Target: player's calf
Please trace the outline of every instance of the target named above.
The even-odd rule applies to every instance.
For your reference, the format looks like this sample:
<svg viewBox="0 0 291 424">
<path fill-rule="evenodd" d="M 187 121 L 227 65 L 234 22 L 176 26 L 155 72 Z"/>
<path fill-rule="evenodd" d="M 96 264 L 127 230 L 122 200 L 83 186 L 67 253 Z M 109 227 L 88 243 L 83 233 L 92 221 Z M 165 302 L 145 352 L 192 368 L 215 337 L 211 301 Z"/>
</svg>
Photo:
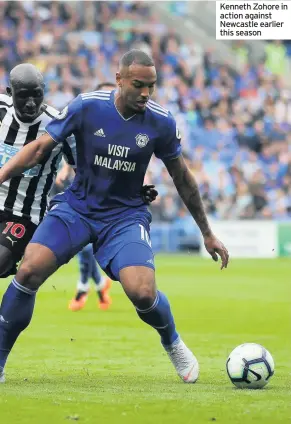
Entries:
<svg viewBox="0 0 291 424">
<path fill-rule="evenodd" d="M 55 269 L 57 269 L 57 264 L 53 254 L 49 249 L 44 246 L 37 244 L 32 244 L 27 247 L 24 260 L 16 276 L 12 281 L 5 293 L 3 297 L 0 309 L 0 367 L 2 375 L 9 354 L 20 333 L 28 326 L 31 320 L 34 308 L 36 293 L 38 288 Z"/>
<path fill-rule="evenodd" d="M 18 336 L 29 324 L 31 320 L 34 308 L 36 291 L 31 290 L 19 284 L 14 278 L 8 287 L 2 299 L 0 310 L 0 369 L 2 368 L 1 375 L 2 373 L 9 354 Z"/>
<path fill-rule="evenodd" d="M 191 351 L 180 338 L 176 330 L 174 319 L 171 310 L 169 302 L 164 293 L 156 290 L 154 271 L 148 267 L 128 267 L 121 270 L 119 274 L 121 283 L 126 293 L 136 307 L 137 314 L 143 321 L 155 329 L 160 335 L 162 344 L 167 353 L 179 376 L 185 383 L 195 383 L 198 378 L 199 372 L 199 366 L 196 358 Z"/>
<path fill-rule="evenodd" d="M 165 346 L 169 346 L 179 338 L 175 328 L 174 319 L 172 315 L 170 306 L 167 297 L 162 293 L 156 290 L 155 277 L 154 270 L 146 267 L 137 266 L 135 267 L 126 267 L 120 271 L 120 281 L 126 293 L 134 305 L 139 316 L 143 321 L 157 330 L 161 337 L 162 344 Z"/>
</svg>

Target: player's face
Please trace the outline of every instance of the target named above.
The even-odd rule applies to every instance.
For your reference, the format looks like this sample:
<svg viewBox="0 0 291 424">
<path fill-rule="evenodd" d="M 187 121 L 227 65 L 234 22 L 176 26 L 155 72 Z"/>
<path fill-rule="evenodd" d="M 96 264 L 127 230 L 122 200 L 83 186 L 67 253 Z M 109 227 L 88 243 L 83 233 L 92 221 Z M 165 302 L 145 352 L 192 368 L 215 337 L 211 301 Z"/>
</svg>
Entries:
<svg viewBox="0 0 291 424">
<path fill-rule="evenodd" d="M 42 104 L 44 97 L 44 88 L 41 83 L 36 81 L 28 83 L 23 83 L 19 82 L 16 84 L 11 86 L 11 90 L 7 90 L 8 94 L 12 95 L 13 103 L 16 113 L 20 120 L 24 122 L 32 122 L 40 113 L 40 108 Z"/>
<path fill-rule="evenodd" d="M 151 67 L 132 64 L 128 69 L 128 71 L 125 76 L 118 78 L 117 74 L 117 82 L 120 88 L 120 93 L 123 100 L 123 104 L 129 109 L 133 110 L 134 112 L 141 113 L 145 112 L 147 102 L 150 98 L 154 91 L 156 81 L 157 77 L 155 67 L 153 66 Z"/>
</svg>

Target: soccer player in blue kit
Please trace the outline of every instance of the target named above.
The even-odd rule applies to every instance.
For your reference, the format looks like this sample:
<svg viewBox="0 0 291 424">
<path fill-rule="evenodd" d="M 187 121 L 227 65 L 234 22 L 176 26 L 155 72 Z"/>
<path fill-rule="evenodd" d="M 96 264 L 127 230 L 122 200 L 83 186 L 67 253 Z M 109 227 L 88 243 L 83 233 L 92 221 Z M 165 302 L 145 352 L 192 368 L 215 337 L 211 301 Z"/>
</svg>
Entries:
<svg viewBox="0 0 291 424">
<path fill-rule="evenodd" d="M 98 296 L 98 305 L 99 309 L 106 310 L 110 307 L 112 300 L 109 294 L 111 286 L 111 282 L 110 278 L 101 275 L 96 260 L 94 256 L 92 244 L 89 244 L 82 249 L 78 254 L 80 277 L 77 287 L 76 294 L 69 303 L 69 309 L 72 311 L 78 311 L 84 308 L 87 301 L 90 287 L 89 278 L 93 280 L 96 292 Z M 56 180 L 56 186 L 62 192 L 71 183 L 74 175 L 74 171 L 72 167 L 63 160 L 63 168 L 59 171 Z M 155 189 L 155 185 L 144 185 L 141 190 L 141 195 L 145 204 L 149 204 L 156 199 L 158 193 Z M 97 85 L 95 91 L 111 91 L 116 87 L 116 83 L 104 82 Z"/>
<path fill-rule="evenodd" d="M 57 143 L 61 143 L 73 133 L 77 144 L 77 167 L 74 182 L 66 191 L 53 199 L 48 214 L 38 228 L 26 249 L 23 262 L 3 297 L 0 312 L 0 375 L 4 381 L 4 367 L 8 356 L 18 336 L 29 324 L 32 317 L 37 290 L 50 275 L 67 262 L 89 242 L 93 242 L 98 262 L 109 277 L 120 282 L 126 294 L 133 304 L 139 317 L 158 332 L 163 346 L 181 379 L 187 383 L 194 383 L 200 373 L 197 359 L 178 334 L 167 297 L 156 288 L 154 259 L 150 239 L 150 228 L 151 216 L 141 198 L 140 192 L 150 157 L 154 154 L 164 162 L 182 199 L 202 232 L 206 249 L 215 261 L 221 256 L 221 269 L 226 268 L 228 263 L 228 251 L 211 231 L 203 206 L 196 181 L 186 166 L 181 151 L 180 136 L 174 119 L 167 110 L 150 100 L 157 78 L 153 60 L 145 53 L 139 50 L 132 50 L 123 55 L 116 75 L 117 89 L 111 92 L 95 92 L 78 95 L 46 128 L 47 133 L 26 146 L 0 169 L 0 183 L 36 165 Z"/>
</svg>

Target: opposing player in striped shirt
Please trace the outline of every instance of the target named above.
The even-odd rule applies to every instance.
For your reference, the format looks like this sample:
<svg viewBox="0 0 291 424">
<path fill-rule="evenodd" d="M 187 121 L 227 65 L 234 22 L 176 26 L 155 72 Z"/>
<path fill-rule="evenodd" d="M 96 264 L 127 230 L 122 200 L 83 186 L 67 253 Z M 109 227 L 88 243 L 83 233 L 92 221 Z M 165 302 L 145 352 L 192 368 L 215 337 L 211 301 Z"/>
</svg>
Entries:
<svg viewBox="0 0 291 424">
<path fill-rule="evenodd" d="M 39 223 L 43 218 L 47 208 L 48 197 L 62 156 L 70 166 L 75 167 L 75 141 L 72 137 L 62 145 L 57 145 L 38 165 L 18 176 L 12 178 L 0 186 L 0 278 L 16 273 L 17 264 L 22 257 L 25 249 Z M 7 95 L 0 94 L 0 168 L 23 147 L 36 138 L 45 133 L 45 127 L 52 119 L 58 116 L 59 111 L 43 103 L 44 97 L 44 84 L 42 74 L 32 64 L 21 64 L 12 69 L 10 76 L 10 85 L 7 89 Z"/>
</svg>

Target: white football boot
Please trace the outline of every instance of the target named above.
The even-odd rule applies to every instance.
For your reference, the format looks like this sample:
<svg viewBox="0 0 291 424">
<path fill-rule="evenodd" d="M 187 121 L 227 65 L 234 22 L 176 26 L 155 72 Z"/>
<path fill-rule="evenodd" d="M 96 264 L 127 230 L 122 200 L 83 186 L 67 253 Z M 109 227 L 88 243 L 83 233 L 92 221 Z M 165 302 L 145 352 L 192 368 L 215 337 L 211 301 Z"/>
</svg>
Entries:
<svg viewBox="0 0 291 424">
<path fill-rule="evenodd" d="M 199 365 L 197 359 L 191 351 L 184 343 L 180 338 L 177 342 L 170 346 L 164 347 L 179 376 L 185 383 L 194 383 L 197 381 L 199 374 Z"/>
</svg>

